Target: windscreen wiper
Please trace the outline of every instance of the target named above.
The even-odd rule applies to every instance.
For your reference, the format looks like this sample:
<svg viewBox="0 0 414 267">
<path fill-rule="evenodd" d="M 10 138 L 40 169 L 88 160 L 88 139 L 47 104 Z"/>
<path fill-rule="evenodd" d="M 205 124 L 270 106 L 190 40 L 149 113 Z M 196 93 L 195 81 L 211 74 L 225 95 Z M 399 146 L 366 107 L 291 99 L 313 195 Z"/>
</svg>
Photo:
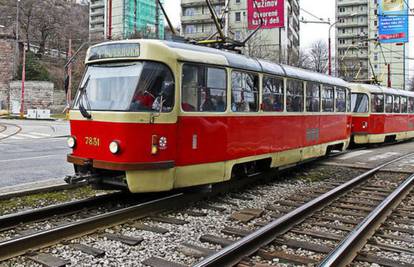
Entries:
<svg viewBox="0 0 414 267">
<path fill-rule="evenodd" d="M 80 91 L 80 93 L 78 101 L 79 105 L 79 109 L 81 113 L 84 118 L 91 119 L 92 117 L 92 116 L 87 110 L 84 106 L 83 103 L 82 99 L 85 98 L 86 103 L 87 101 L 87 106 L 88 106 L 90 110 L 90 104 L 87 96 L 86 89 L 88 85 L 90 78 L 90 76 L 89 75 L 86 81 L 83 86 L 79 89 Z"/>
</svg>

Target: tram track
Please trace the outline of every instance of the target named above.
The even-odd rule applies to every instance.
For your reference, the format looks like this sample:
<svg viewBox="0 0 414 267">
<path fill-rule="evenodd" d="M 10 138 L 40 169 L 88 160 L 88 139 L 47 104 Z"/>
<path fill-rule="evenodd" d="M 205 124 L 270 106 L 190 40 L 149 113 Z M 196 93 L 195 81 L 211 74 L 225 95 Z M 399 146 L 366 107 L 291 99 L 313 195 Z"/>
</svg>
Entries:
<svg viewBox="0 0 414 267">
<path fill-rule="evenodd" d="M 370 184 L 370 179 L 383 168 L 407 157 L 406 155 L 381 165 L 325 193 L 309 201 L 304 201 L 304 205 L 296 205 L 293 199 L 287 207 L 288 201 L 283 201 L 277 206 L 269 207 L 278 213 L 275 220 L 254 231 L 203 260 L 195 265 L 196 267 L 217 266 L 231 266 L 236 265 L 245 267 L 254 266 L 258 262 L 249 256 L 256 255 L 265 262 L 281 262 L 293 264 L 304 264 L 324 266 L 345 266 L 355 260 L 392 266 L 397 266 L 398 262 L 380 259 L 366 253 L 364 257 L 358 256 L 358 253 L 391 213 L 396 212 L 396 208 L 410 192 L 413 198 L 414 174 L 404 179 L 396 179 L 399 185 L 395 188 L 379 188 L 375 184 Z M 312 257 L 295 254 L 295 249 L 309 251 L 320 256 Z M 321 226 L 326 231 L 312 230 L 316 227 L 300 227 L 304 224 Z M 329 233 L 331 229 L 341 231 L 344 235 L 337 235 Z M 335 222 L 340 222 L 347 227 L 335 227 Z M 365 203 L 351 200 L 360 197 Z M 374 201 L 375 205 L 366 205 L 366 201 Z M 284 246 L 291 249 L 288 254 L 282 246 Z M 388 249 L 399 250 L 394 246 L 389 246 Z M 351 197 L 349 192 L 357 192 Z M 414 250 L 405 249 L 413 254 Z M 324 240 L 318 244 L 315 240 Z M 412 240 L 407 236 L 407 241 Z M 414 266 L 408 264 L 404 266 Z M 410 209 L 411 213 L 414 209 Z"/>
<path fill-rule="evenodd" d="M 166 213 L 179 212 L 199 201 L 198 205 L 200 209 L 185 211 L 186 216 L 192 216 L 196 218 L 206 216 L 205 210 L 221 210 L 221 205 L 231 205 L 238 211 L 237 203 L 232 200 L 223 200 L 219 195 L 223 193 L 228 193 L 232 188 L 237 194 L 231 193 L 232 199 L 239 199 L 248 202 L 251 197 L 243 193 L 242 188 L 250 185 L 260 179 L 266 180 L 269 174 L 260 174 L 251 179 L 247 179 L 215 185 L 210 191 L 202 190 L 192 190 L 166 195 L 162 198 L 156 198 L 127 207 L 92 216 L 52 227 L 52 228 L 22 235 L 0 243 L 0 260 L 8 259 L 32 251 L 68 240 L 91 234 L 96 238 L 115 239 L 122 243 L 126 241 L 124 236 L 113 235 L 108 237 L 106 233 L 108 228 L 117 225 L 127 229 L 134 228 L 152 232 L 163 233 L 168 231 L 162 227 L 149 226 L 157 223 L 176 225 L 185 225 L 185 219 L 161 215 Z M 249 211 L 260 217 L 259 213 L 270 213 L 270 217 L 279 221 L 283 213 L 290 213 L 289 208 L 298 207 L 302 204 L 309 205 L 309 199 L 302 198 L 306 196 L 318 199 L 332 190 L 350 183 L 359 184 L 354 179 L 350 181 L 344 180 L 335 180 L 326 182 L 324 186 L 306 190 L 300 197 L 279 200 L 280 207 L 275 209 L 268 208 L 264 211 L 253 209 Z M 226 227 L 220 232 L 225 233 L 225 237 L 214 236 L 207 233 L 200 236 L 200 241 L 206 244 L 210 243 L 224 247 L 232 246 L 251 233 L 253 229 L 238 229 L 230 227 Z M 182 244 L 189 247 L 192 252 L 197 251 L 199 256 L 206 257 L 215 253 L 215 249 L 199 247 L 189 244 Z M 141 262 L 149 266 L 165 266 L 162 264 L 174 264 L 174 262 L 166 261 L 160 258 L 151 257 Z M 386 166 L 404 158 L 400 157 L 364 174 L 368 177 L 380 172 Z M 379 193 L 378 198 L 383 197 L 387 194 L 386 189 L 378 189 Z M 204 204 L 206 199 L 215 199 L 217 203 L 212 205 Z M 373 185 L 363 185 L 362 191 L 372 189 Z M 338 197 L 336 193 L 330 192 L 329 198 L 334 200 Z M 257 227 L 265 225 L 264 220 L 262 223 L 256 222 Z M 133 237 L 131 242 L 142 242 Z M 264 251 L 260 246 L 259 254 Z M 208 266 L 226 266 L 213 264 Z M 42 255 L 42 251 L 34 254 Z M 232 239 L 225 239 L 232 235 Z M 336 190 L 346 190 L 342 188 Z"/>
<path fill-rule="evenodd" d="M 18 134 L 22 131 L 22 127 L 16 124 L 8 123 L 0 123 L 0 127 L 3 129 L 0 129 L 0 141 L 3 140 L 4 140 Z M 8 130 L 10 130 L 10 133 L 8 133 Z M 9 129 L 13 127 L 14 129 Z"/>
</svg>

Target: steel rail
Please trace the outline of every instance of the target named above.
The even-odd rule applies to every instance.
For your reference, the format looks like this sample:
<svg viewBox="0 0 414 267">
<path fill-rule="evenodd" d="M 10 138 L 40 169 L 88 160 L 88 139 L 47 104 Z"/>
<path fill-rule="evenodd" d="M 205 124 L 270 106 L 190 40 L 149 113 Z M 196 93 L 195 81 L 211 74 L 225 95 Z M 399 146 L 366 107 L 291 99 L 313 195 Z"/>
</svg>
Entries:
<svg viewBox="0 0 414 267">
<path fill-rule="evenodd" d="M 389 215 L 396 206 L 398 206 L 405 197 L 413 189 L 414 183 L 414 175 L 412 175 L 403 182 L 385 199 L 364 219 L 361 223 L 357 225 L 349 235 L 338 244 L 335 249 L 322 260 L 319 266 L 345 266 L 352 262 L 353 259 L 357 256 L 357 252 L 362 249 L 368 239 Z"/>
<path fill-rule="evenodd" d="M 393 163 L 414 155 L 414 153 L 410 153 L 380 165 L 366 172 L 314 199 L 301 206 L 277 219 L 256 231 L 244 237 L 214 254 L 213 254 L 193 266 L 195 267 L 220 266 L 232 266 L 241 261 L 244 257 L 252 254 L 257 251 L 262 247 L 267 245 L 273 241 L 277 236 L 286 232 L 294 225 L 301 222 L 316 211 L 326 206 L 334 199 L 353 188 L 357 185 L 363 182 L 383 168 Z"/>
<path fill-rule="evenodd" d="M 6 126 L 6 130 L 8 125 L 11 126 L 13 126 L 17 128 L 17 131 L 13 133 L 3 137 L 0 137 L 0 141 L 8 138 L 12 136 L 16 135 L 22 131 L 22 127 L 18 125 L 9 123 L 2 123 L 2 125 Z"/>
<path fill-rule="evenodd" d="M 105 228 L 124 223 L 133 219 L 139 219 L 168 210 L 173 210 L 185 207 L 197 201 L 228 192 L 232 190 L 239 189 L 257 182 L 257 181 L 269 179 L 269 172 L 254 175 L 255 179 L 250 176 L 244 179 L 236 180 L 215 184 L 208 190 L 198 190 L 192 189 L 185 193 L 166 193 L 170 195 L 114 211 L 84 219 L 78 221 L 35 233 L 0 242 L 0 261 L 9 259 L 13 257 L 21 255 L 29 251 L 49 246 L 57 243 L 63 240 L 67 240 L 95 232 L 100 229 Z"/>
<path fill-rule="evenodd" d="M 65 225 L 58 226 L 58 227 L 4 241 L 0 243 L 0 261 L 8 259 L 25 253 L 30 250 L 37 249 L 51 245 L 61 241 L 91 233 L 99 229 L 128 221 L 132 218 L 139 218 L 150 215 L 151 213 L 158 212 L 168 208 L 174 208 L 179 205 L 189 201 L 188 197 L 183 194 L 176 194 L 174 195 L 155 200 L 114 211 L 84 219 Z"/>
<path fill-rule="evenodd" d="M 4 132 L 7 128 L 8 127 L 2 124 L 0 124 L 0 129 L 1 127 L 0 133 Z"/>
<path fill-rule="evenodd" d="M 111 201 L 118 201 L 123 198 L 127 197 L 127 195 L 122 193 L 116 192 L 118 193 L 113 193 L 85 199 L 52 205 L 44 207 L 26 211 L 4 215 L 0 217 L 0 231 L 4 231 L 16 226 L 21 223 L 25 223 L 43 220 L 49 217 L 56 215 L 60 215 L 76 211 L 80 211 L 103 203 L 107 203 Z"/>
</svg>

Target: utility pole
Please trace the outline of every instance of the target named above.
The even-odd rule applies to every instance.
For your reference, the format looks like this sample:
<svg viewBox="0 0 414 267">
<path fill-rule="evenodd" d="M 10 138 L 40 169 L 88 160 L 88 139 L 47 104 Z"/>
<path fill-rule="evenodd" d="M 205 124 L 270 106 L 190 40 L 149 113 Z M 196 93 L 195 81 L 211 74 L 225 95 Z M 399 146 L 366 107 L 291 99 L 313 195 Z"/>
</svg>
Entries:
<svg viewBox="0 0 414 267">
<path fill-rule="evenodd" d="M 68 80 L 68 84 L 66 100 L 67 104 L 66 115 L 68 117 L 71 104 L 71 100 L 72 96 L 71 96 L 72 78 L 72 64 L 71 62 L 68 66 L 67 70 Z M 72 56 L 72 41 L 70 38 L 69 40 L 67 56 L 70 59 Z"/>
<path fill-rule="evenodd" d="M 112 0 L 108 0 L 108 35 L 107 37 L 110 41 L 112 38 Z"/>
<path fill-rule="evenodd" d="M 156 38 L 159 39 L 160 39 L 160 38 L 159 31 L 160 33 L 159 26 L 160 23 L 159 18 L 159 5 L 158 0 L 154 0 L 155 2 L 155 30 Z"/>
<path fill-rule="evenodd" d="M 225 11 L 224 9 L 225 15 L 225 21 L 224 30 L 224 34 L 227 38 L 229 35 L 229 1 L 231 0 L 226 0 L 225 3 Z"/>
<path fill-rule="evenodd" d="M 16 37 L 15 50 L 13 69 L 13 76 L 15 77 L 17 73 L 18 57 L 18 50 L 19 32 L 19 4 L 20 0 L 17 0 L 16 3 Z"/>
<path fill-rule="evenodd" d="M 21 101 L 20 114 L 20 118 L 24 118 L 24 99 L 25 81 L 25 70 L 26 52 L 25 47 L 23 47 L 23 55 L 22 72 L 22 78 L 21 95 Z"/>
<path fill-rule="evenodd" d="M 387 73 L 388 80 L 387 85 L 390 89 L 392 87 L 391 78 L 391 65 L 389 62 L 387 65 L 387 69 L 388 75 Z"/>
</svg>

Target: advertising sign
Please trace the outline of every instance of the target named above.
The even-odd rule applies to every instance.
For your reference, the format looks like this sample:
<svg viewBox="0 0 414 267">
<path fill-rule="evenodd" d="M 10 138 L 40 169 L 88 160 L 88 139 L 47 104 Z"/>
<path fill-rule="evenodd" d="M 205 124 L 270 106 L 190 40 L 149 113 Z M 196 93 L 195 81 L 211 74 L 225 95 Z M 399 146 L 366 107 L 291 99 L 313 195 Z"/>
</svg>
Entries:
<svg viewBox="0 0 414 267">
<path fill-rule="evenodd" d="M 404 0 L 379 0 L 378 3 L 379 7 L 378 8 L 379 26 L 378 24 L 379 38 L 380 43 L 404 43 L 408 42 L 408 21 L 409 23 L 408 14 L 408 8 Z"/>
<path fill-rule="evenodd" d="M 262 29 L 280 28 L 284 27 L 284 0 L 247 0 L 248 22 L 248 29 L 251 30 L 255 29 L 260 23 L 260 15 L 263 20 Z"/>
</svg>

